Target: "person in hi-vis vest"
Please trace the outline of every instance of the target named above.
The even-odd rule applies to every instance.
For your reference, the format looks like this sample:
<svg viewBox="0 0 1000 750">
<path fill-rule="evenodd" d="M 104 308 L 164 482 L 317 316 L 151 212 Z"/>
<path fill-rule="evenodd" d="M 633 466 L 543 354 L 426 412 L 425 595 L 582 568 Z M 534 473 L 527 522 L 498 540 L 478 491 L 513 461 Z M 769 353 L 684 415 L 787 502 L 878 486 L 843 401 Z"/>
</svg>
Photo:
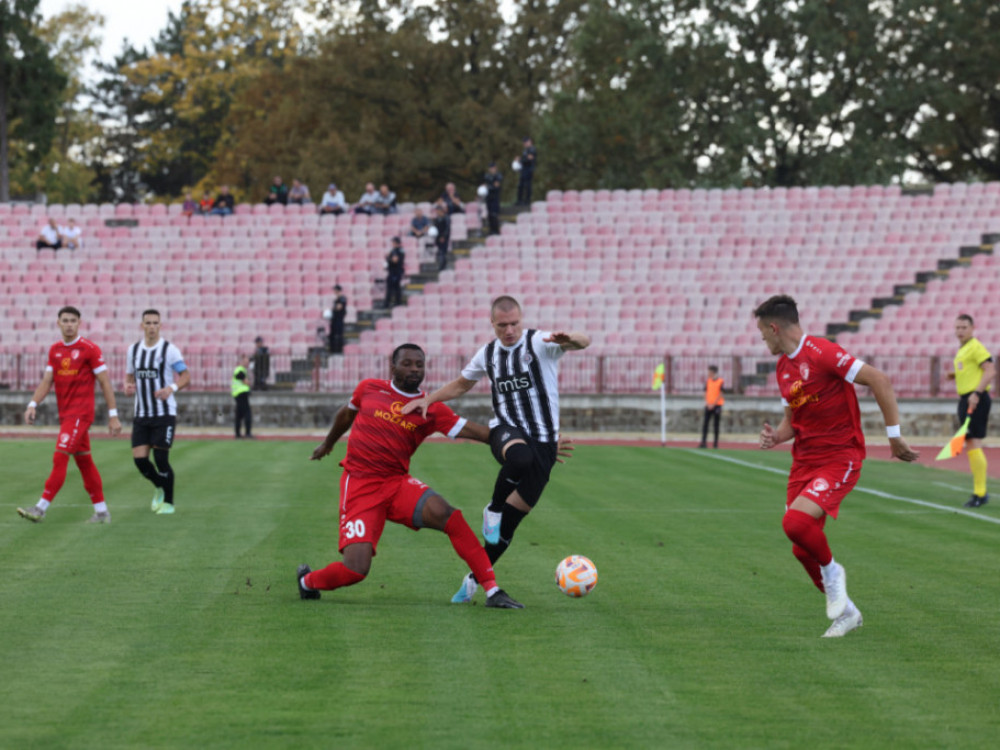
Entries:
<svg viewBox="0 0 1000 750">
<path fill-rule="evenodd" d="M 234 370 L 231 388 L 232 395 L 235 401 L 235 414 L 234 427 L 236 440 L 241 438 L 241 424 L 245 427 L 244 432 L 246 438 L 253 438 L 252 431 L 252 415 L 249 398 L 251 389 L 248 380 L 248 374 L 249 356 L 241 355 L 239 364 Z"/>
<path fill-rule="evenodd" d="M 720 423 L 722 408 L 724 401 L 723 393 L 724 379 L 718 376 L 718 367 L 714 365 L 709 365 L 705 386 L 705 403 L 702 436 L 699 448 L 707 448 L 707 439 L 710 421 L 714 421 L 714 448 L 718 448 Z"/>
</svg>

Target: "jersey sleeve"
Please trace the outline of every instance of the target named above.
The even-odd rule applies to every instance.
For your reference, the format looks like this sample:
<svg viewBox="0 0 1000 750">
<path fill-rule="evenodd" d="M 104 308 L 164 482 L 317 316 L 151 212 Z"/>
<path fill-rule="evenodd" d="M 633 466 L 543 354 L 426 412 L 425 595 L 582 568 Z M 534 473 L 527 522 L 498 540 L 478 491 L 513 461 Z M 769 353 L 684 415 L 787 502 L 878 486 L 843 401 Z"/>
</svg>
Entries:
<svg viewBox="0 0 1000 750">
<path fill-rule="evenodd" d="M 974 348 L 971 354 L 974 361 L 981 366 L 986 362 L 992 359 L 990 352 L 986 348 L 980 341 L 976 340 L 974 344 Z"/>
<path fill-rule="evenodd" d="M 356 387 L 348 404 L 348 407 L 356 411 L 360 411 L 362 399 L 370 381 L 368 380 L 362 380 Z"/>
<path fill-rule="evenodd" d="M 858 373 L 865 363 L 847 352 L 835 342 L 830 342 L 821 348 L 821 354 L 815 361 L 823 369 L 848 382 L 853 384 Z"/>
<path fill-rule="evenodd" d="M 126 374 L 130 375 L 134 375 L 135 370 L 134 367 L 134 355 L 137 344 L 132 344 L 129 348 L 127 352 L 126 361 Z"/>
<path fill-rule="evenodd" d="M 89 349 L 89 361 L 94 375 L 100 374 L 108 369 L 107 365 L 104 360 L 103 354 L 99 346 L 91 341 L 91 345 Z"/>
<path fill-rule="evenodd" d="M 428 412 L 428 416 L 433 425 L 434 431 L 443 433 L 453 440 L 466 424 L 467 420 L 458 416 L 452 409 L 442 402 L 436 402 L 429 407 Z"/>
<path fill-rule="evenodd" d="M 486 362 L 486 346 L 479 349 L 461 373 L 462 377 L 468 380 L 477 381 L 487 375 Z"/>
<path fill-rule="evenodd" d="M 535 333 L 532 343 L 536 352 L 543 352 L 551 359 L 556 360 L 562 357 L 566 353 L 560 344 L 545 341 L 546 338 L 552 335 L 552 331 L 539 331 Z"/>
<path fill-rule="evenodd" d="M 168 345 L 166 353 L 166 363 L 168 367 L 176 373 L 180 373 L 186 371 L 187 367 L 182 354 L 178 347 L 171 343 Z"/>
</svg>

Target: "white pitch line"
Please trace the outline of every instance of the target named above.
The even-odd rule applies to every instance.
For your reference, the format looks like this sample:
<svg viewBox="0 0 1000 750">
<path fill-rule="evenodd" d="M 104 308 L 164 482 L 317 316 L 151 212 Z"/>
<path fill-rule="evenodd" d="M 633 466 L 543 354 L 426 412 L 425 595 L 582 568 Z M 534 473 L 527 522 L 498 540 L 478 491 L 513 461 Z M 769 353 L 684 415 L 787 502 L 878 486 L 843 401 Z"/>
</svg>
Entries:
<svg viewBox="0 0 1000 750">
<path fill-rule="evenodd" d="M 1000 525 L 1000 518 L 987 516 L 960 508 L 945 506 L 917 499 L 897 495 L 863 487 L 857 485 L 853 491 L 872 495 L 880 498 L 894 500 L 950 513 L 962 515 L 991 523 Z M 766 466 L 759 465 L 731 457 L 713 453 L 707 455 L 703 452 L 691 449 L 686 449 L 689 453 L 727 462 L 746 467 L 782 475 L 787 475 L 787 471 Z"/>
<path fill-rule="evenodd" d="M 959 487 L 957 486 L 942 482 L 935 481 L 933 484 L 939 486 L 958 492 L 964 494 L 968 492 L 968 488 Z"/>
</svg>

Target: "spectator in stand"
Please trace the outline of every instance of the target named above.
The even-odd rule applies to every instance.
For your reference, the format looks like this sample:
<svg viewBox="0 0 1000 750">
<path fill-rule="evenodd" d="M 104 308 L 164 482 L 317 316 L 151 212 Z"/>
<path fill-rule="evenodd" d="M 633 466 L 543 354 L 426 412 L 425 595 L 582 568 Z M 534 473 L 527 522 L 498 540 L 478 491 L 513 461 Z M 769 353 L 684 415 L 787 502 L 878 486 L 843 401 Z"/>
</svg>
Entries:
<svg viewBox="0 0 1000 750">
<path fill-rule="evenodd" d="M 518 186 L 517 205 L 524 206 L 530 206 L 532 198 L 532 188 L 533 174 L 536 166 L 537 156 L 537 150 L 534 146 L 531 137 L 525 137 L 523 143 L 523 149 L 519 160 L 520 164 L 520 176 Z"/>
<path fill-rule="evenodd" d="M 269 206 L 278 203 L 286 206 L 288 202 L 288 188 L 283 182 L 281 176 L 275 176 L 269 190 L 268 195 L 264 198 L 264 203 Z"/>
<path fill-rule="evenodd" d="M 489 231 L 490 234 L 500 234 L 501 189 L 503 178 L 502 174 L 498 172 L 497 162 L 491 162 L 484 177 L 484 184 L 487 190 L 485 201 L 487 210 Z"/>
<path fill-rule="evenodd" d="M 431 225 L 430 219 L 424 213 L 420 207 L 415 208 L 413 219 L 411 219 L 409 235 L 418 239 L 426 238 Z"/>
<path fill-rule="evenodd" d="M 447 266 L 447 257 L 450 240 L 451 219 L 443 202 L 435 206 L 435 217 L 433 223 L 435 232 L 433 233 L 439 271 L 444 270 Z"/>
<path fill-rule="evenodd" d="M 299 179 L 293 179 L 292 186 L 288 194 L 288 201 L 293 204 L 302 205 L 312 202 L 310 193 L 308 187 L 304 185 Z"/>
<path fill-rule="evenodd" d="M 267 390 L 267 379 L 269 375 L 270 365 L 270 355 L 268 347 L 264 345 L 264 340 L 260 335 L 255 338 L 256 347 L 253 357 L 253 365 L 254 373 L 252 390 Z"/>
<path fill-rule="evenodd" d="M 234 211 L 235 202 L 233 197 L 229 190 L 228 185 L 221 185 L 219 194 L 213 202 L 210 214 L 224 216 L 232 214 Z"/>
<path fill-rule="evenodd" d="M 387 184 L 382 184 L 375 199 L 374 209 L 374 213 L 384 215 L 388 215 L 397 213 L 396 194 L 390 190 Z"/>
<path fill-rule="evenodd" d="M 370 215 L 375 213 L 376 200 L 378 196 L 378 192 L 376 191 L 373 183 L 370 182 L 366 184 L 364 192 L 355 205 L 354 210 L 354 214 L 361 214 Z"/>
<path fill-rule="evenodd" d="M 69 218 L 67 225 L 59 227 L 59 233 L 63 246 L 71 250 L 79 249 L 82 245 L 82 230 L 76 223 L 75 218 Z"/>
<path fill-rule="evenodd" d="M 185 192 L 185 199 L 182 205 L 181 212 L 183 215 L 189 218 L 196 213 L 200 213 L 199 205 L 193 198 L 191 192 Z"/>
<path fill-rule="evenodd" d="M 389 309 L 393 306 L 402 304 L 401 284 L 405 270 L 405 253 L 402 247 L 400 236 L 392 237 L 392 247 L 386 258 L 386 285 L 385 308 Z"/>
<path fill-rule="evenodd" d="M 455 185 L 452 181 L 446 184 L 445 189 L 439 199 L 444 202 L 449 215 L 457 213 L 465 213 L 465 204 L 457 194 Z"/>
<path fill-rule="evenodd" d="M 337 187 L 336 183 L 330 183 L 327 190 L 322 196 L 318 211 L 321 216 L 327 214 L 339 215 L 345 213 L 348 209 L 344 194 Z"/>
<path fill-rule="evenodd" d="M 338 284 L 333 287 L 335 294 L 335 298 L 330 315 L 329 351 L 334 354 L 339 354 L 343 352 L 344 338 L 344 327 L 348 302 L 346 297 L 343 293 L 341 285 Z"/>
<path fill-rule="evenodd" d="M 198 213 L 202 215 L 210 214 L 213 208 L 214 203 L 209 191 L 205 190 L 201 199 L 198 204 Z"/>
<path fill-rule="evenodd" d="M 59 230 L 54 218 L 50 218 L 47 225 L 43 226 L 36 241 L 36 250 L 47 249 L 59 250 L 63 247 Z"/>
</svg>

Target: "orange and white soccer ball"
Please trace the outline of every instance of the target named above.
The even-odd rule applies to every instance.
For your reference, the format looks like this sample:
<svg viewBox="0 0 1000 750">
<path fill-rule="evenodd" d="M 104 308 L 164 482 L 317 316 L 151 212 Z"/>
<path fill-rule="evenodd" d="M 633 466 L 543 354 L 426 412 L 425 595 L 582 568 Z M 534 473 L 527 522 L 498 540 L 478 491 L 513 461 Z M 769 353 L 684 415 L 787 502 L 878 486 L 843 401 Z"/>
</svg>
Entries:
<svg viewBox="0 0 1000 750">
<path fill-rule="evenodd" d="M 555 572 L 555 580 L 561 591 L 568 596 L 576 598 L 582 597 L 589 593 L 596 585 L 598 580 L 598 572 L 596 567 L 590 559 L 582 555 L 571 555 L 562 560 L 558 565 Z"/>
</svg>

